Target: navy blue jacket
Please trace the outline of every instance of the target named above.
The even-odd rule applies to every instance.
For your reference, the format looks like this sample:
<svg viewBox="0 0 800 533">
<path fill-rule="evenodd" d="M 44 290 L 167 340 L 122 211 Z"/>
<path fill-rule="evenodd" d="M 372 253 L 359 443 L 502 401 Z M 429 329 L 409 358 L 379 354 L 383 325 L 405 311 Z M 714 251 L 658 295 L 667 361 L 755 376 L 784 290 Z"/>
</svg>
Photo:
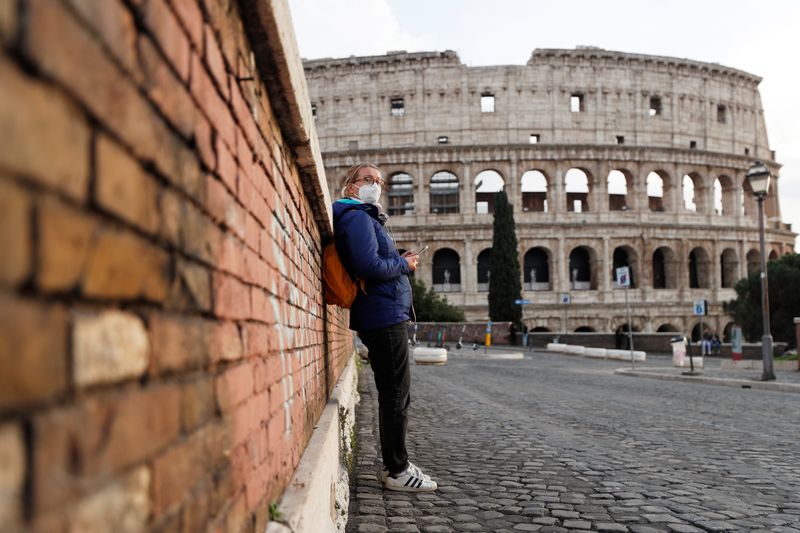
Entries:
<svg viewBox="0 0 800 533">
<path fill-rule="evenodd" d="M 394 243 L 385 228 L 376 206 L 349 199 L 341 199 L 332 204 L 336 247 L 344 266 L 353 278 L 365 281 L 364 293 L 360 288 L 350 311 L 350 329 L 357 331 L 367 331 L 400 323 L 411 319 L 412 295 L 410 283 L 406 275 L 410 273 L 406 260 L 400 256 Z"/>
</svg>

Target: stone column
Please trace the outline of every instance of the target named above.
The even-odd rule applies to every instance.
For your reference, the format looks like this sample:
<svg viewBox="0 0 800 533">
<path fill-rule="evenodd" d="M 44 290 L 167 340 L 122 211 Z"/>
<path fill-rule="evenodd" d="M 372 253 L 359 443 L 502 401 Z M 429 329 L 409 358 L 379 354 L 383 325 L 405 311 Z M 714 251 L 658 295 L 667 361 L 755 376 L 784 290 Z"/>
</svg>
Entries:
<svg viewBox="0 0 800 533">
<path fill-rule="evenodd" d="M 463 166 L 462 177 L 460 181 L 461 185 L 459 201 L 459 212 L 465 214 L 473 214 L 476 212 L 475 205 L 475 197 L 473 179 L 471 172 L 469 160 L 462 163 Z"/>
<path fill-rule="evenodd" d="M 567 212 L 563 165 L 559 162 L 555 167 L 550 183 L 548 183 L 548 210 L 553 212 L 562 213 Z"/>
<path fill-rule="evenodd" d="M 473 256 L 472 243 L 471 239 L 463 239 L 463 246 L 462 273 L 462 292 L 466 294 L 477 293 L 477 266 Z"/>
<path fill-rule="evenodd" d="M 518 160 L 516 154 L 512 154 L 509 165 L 509 173 L 507 185 L 511 184 L 506 191 L 509 196 L 509 201 L 513 208 L 514 213 L 518 214 L 522 212 L 522 204 L 520 191 L 521 187 L 519 181 Z"/>
<path fill-rule="evenodd" d="M 608 300 L 608 292 L 612 287 L 610 275 L 612 262 L 610 259 L 610 253 L 609 238 L 605 236 L 602 241 L 602 254 L 598 259 L 597 271 L 600 276 L 598 280 L 598 289 L 603 292 L 602 300 Z"/>
<path fill-rule="evenodd" d="M 557 253 L 554 259 L 555 265 L 551 265 L 552 271 L 557 273 L 555 280 L 551 280 L 553 289 L 557 292 L 567 292 L 569 289 L 569 276 L 567 272 L 569 261 L 566 255 L 565 245 L 563 237 L 558 237 L 557 246 Z"/>
<path fill-rule="evenodd" d="M 588 200 L 590 212 L 596 212 L 605 213 L 609 211 L 608 182 L 608 175 L 610 171 L 606 165 L 595 165 L 590 169 L 592 181 L 589 188 L 589 198 Z"/>
<path fill-rule="evenodd" d="M 429 176 L 426 176 L 424 172 L 424 168 L 419 156 L 418 159 L 416 175 L 415 181 L 416 185 L 415 189 L 416 193 L 415 202 L 415 214 L 424 217 L 429 215 L 430 206 L 429 191 Z"/>
</svg>

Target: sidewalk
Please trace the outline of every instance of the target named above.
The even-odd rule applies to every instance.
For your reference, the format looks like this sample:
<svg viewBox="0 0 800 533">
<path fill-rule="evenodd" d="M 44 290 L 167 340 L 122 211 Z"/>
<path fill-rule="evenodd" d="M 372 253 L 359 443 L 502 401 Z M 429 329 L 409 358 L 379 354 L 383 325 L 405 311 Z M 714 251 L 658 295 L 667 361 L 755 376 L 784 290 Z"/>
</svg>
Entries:
<svg viewBox="0 0 800 533">
<path fill-rule="evenodd" d="M 761 371 L 750 369 L 721 369 L 721 358 L 705 357 L 705 368 L 695 370 L 698 375 L 684 375 L 690 368 L 678 368 L 671 366 L 671 356 L 664 354 L 653 355 L 648 354 L 646 363 L 637 363 L 635 369 L 629 368 L 621 368 L 615 371 L 619 375 L 665 380 L 691 382 L 732 387 L 757 389 L 795 393 L 800 393 L 800 371 L 794 370 L 789 371 L 775 370 L 776 380 L 767 382 L 761 381 Z"/>
</svg>

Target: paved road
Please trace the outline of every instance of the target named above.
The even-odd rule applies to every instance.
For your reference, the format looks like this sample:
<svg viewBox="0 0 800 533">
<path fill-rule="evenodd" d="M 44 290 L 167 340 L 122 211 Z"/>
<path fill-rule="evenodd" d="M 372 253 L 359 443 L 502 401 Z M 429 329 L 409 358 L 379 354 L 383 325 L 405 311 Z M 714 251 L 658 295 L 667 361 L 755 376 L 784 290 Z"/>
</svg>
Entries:
<svg viewBox="0 0 800 533">
<path fill-rule="evenodd" d="M 369 367 L 362 369 L 360 386 L 362 398 L 358 413 L 358 439 L 348 532 L 408 531 L 629 531 L 642 533 L 660 531 L 800 531 L 800 396 L 793 394 L 626 377 L 612 374 L 618 363 L 533 352 L 520 361 L 452 357 L 445 367 L 413 366 L 410 447 L 412 459 L 441 484 L 436 493 L 412 495 L 382 491 L 377 479 L 380 467 L 377 438 L 376 395 Z"/>
</svg>

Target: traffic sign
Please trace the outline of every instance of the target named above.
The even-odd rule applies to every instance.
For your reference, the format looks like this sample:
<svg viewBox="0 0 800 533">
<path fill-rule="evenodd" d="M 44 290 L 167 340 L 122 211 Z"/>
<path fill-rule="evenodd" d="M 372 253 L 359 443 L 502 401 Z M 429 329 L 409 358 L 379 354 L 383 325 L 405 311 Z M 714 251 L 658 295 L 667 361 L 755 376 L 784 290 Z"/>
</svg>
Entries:
<svg viewBox="0 0 800 533">
<path fill-rule="evenodd" d="M 531 302 L 530 300 L 524 299 L 517 299 L 513 302 L 518 305 L 530 304 Z"/>
<path fill-rule="evenodd" d="M 696 316 L 703 316 L 707 315 L 707 300 L 695 300 L 693 303 L 693 314 Z"/>
<path fill-rule="evenodd" d="M 559 298 L 560 303 L 563 304 L 571 304 L 571 295 L 568 293 L 560 293 Z"/>
<path fill-rule="evenodd" d="M 628 266 L 624 266 L 622 267 L 616 268 L 617 285 L 620 287 L 630 287 L 630 275 Z"/>
</svg>

